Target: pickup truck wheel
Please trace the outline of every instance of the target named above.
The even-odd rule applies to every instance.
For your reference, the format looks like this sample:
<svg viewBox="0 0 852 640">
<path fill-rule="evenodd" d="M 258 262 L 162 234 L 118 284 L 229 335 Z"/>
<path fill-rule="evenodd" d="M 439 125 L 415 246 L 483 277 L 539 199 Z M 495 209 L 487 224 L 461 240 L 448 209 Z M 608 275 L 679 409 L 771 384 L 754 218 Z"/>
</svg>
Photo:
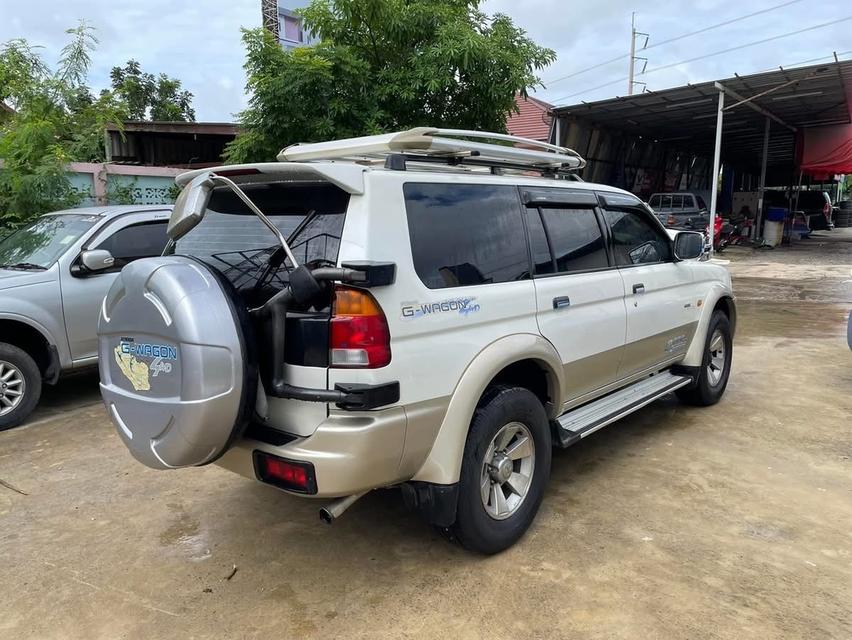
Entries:
<svg viewBox="0 0 852 640">
<path fill-rule="evenodd" d="M 723 395 L 727 385 L 730 373 L 732 358 L 732 339 L 729 320 L 723 312 L 716 310 L 713 314 L 709 323 L 703 361 L 699 371 L 699 375 L 695 384 L 676 391 L 677 396 L 685 403 L 698 406 L 707 406 L 717 403 Z"/>
<path fill-rule="evenodd" d="M 15 346 L 0 342 L 0 431 L 17 426 L 28 417 L 35 407 L 41 394 L 41 374 L 35 362 L 26 352 Z"/>
<path fill-rule="evenodd" d="M 453 528 L 455 536 L 466 548 L 486 554 L 496 553 L 509 547 L 523 535 L 535 517 L 542 499 L 551 464 L 551 443 L 547 416 L 539 399 L 527 389 L 501 386 L 493 389 L 474 414 L 466 443 L 461 472 L 456 522 Z"/>
</svg>

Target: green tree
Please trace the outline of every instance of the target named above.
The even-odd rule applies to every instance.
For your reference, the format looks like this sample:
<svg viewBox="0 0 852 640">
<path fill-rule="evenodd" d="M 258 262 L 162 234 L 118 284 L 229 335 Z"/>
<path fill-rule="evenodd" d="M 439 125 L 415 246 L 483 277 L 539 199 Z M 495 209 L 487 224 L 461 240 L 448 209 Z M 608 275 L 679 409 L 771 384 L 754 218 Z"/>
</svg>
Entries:
<svg viewBox="0 0 852 640">
<path fill-rule="evenodd" d="M 91 59 L 90 55 L 97 42 L 91 27 L 82 22 L 77 28 L 67 30 L 70 40 L 62 50 L 56 69 L 52 70 L 45 64 L 38 52 L 23 39 L 12 40 L 0 46 L 0 98 L 16 110 L 0 124 L 0 156 L 3 160 L 3 167 L 0 171 L 0 224 L 11 225 L 46 211 L 77 203 L 80 197 L 71 187 L 65 168 L 70 161 L 95 161 L 103 159 L 103 131 L 108 122 L 122 122 L 125 113 L 122 105 L 110 93 L 94 98 L 85 83 Z"/>
<path fill-rule="evenodd" d="M 247 90 L 251 95 L 248 108 L 239 115 L 243 131 L 226 150 L 227 161 L 242 162 L 271 159 L 286 144 L 374 133 L 417 126 L 432 126 L 504 131 L 506 118 L 515 108 L 514 96 L 541 84 L 536 72 L 554 60 L 555 52 L 537 45 L 505 15 L 488 16 L 478 9 L 482 0 L 315 0 L 301 13 L 306 29 L 321 39 L 317 45 L 285 50 L 264 30 L 245 30 Z"/>
<path fill-rule="evenodd" d="M 142 72 L 137 62 L 131 60 L 122 68 L 114 67 L 111 77 L 113 88 L 94 96 L 86 82 L 92 54 L 98 42 L 92 28 L 83 21 L 77 27 L 67 30 L 69 42 L 62 50 L 55 69 L 51 69 L 43 60 L 38 50 L 21 38 L 0 44 L 0 99 L 15 110 L 0 118 L 0 157 L 4 165 L 0 169 L 0 227 L 13 226 L 41 213 L 78 204 L 81 197 L 72 187 L 67 175 L 67 164 L 76 161 L 100 162 L 104 160 L 103 134 L 107 124 L 120 127 L 127 118 L 173 120 L 192 120 L 195 116 L 191 106 L 192 94 L 181 89 L 181 83 L 162 74 L 158 76 Z"/>
<path fill-rule="evenodd" d="M 136 120 L 183 121 L 195 121 L 195 114 L 192 104 L 193 93 L 181 89 L 181 82 L 162 73 L 157 76 L 143 72 L 138 61 L 131 59 L 122 67 L 113 67 L 110 74 L 113 92 L 123 100 L 127 107 L 129 118 Z"/>
</svg>

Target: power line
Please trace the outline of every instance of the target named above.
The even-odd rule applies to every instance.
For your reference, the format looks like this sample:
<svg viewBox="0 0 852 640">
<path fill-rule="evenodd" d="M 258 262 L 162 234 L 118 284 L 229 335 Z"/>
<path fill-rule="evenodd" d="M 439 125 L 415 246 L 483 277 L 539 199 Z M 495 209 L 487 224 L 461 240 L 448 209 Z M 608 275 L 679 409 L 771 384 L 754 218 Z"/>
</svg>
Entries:
<svg viewBox="0 0 852 640">
<path fill-rule="evenodd" d="M 688 33 L 684 34 L 643 47 L 642 51 L 662 46 L 689 37 L 696 35 L 743 20 L 795 4 L 803 0 L 788 0 L 787 2 L 731 19 Z M 544 83 L 546 85 L 551 85 L 612 63 L 627 58 L 629 54 L 623 54 L 584 69 L 583 69 Z"/>
<path fill-rule="evenodd" d="M 847 21 L 852 20 L 852 15 L 843 18 L 790 32 L 774 36 L 749 43 L 728 48 L 711 53 L 669 64 L 655 67 L 639 75 L 645 75 L 682 65 L 750 47 L 815 30 L 835 25 Z M 554 100 L 555 104 L 563 100 L 590 92 L 625 81 L 627 78 L 625 77 L 574 93 L 563 96 Z"/>
<path fill-rule="evenodd" d="M 849 51 L 838 52 L 824 56 L 819 57 L 797 62 L 794 63 L 790 63 L 780 66 L 788 69 L 797 66 L 829 59 L 834 59 L 835 54 L 838 57 L 849 54 L 852 54 L 852 50 L 847 50 Z M 758 73 L 763 73 L 776 70 L 778 66 L 758 71 Z"/>
<path fill-rule="evenodd" d="M 790 0 L 784 3 L 735 18 L 713 25 L 701 29 L 696 31 L 678 36 L 650 45 L 646 49 L 654 48 L 689 37 L 696 35 L 724 26 L 753 17 L 803 1 L 801 0 Z"/>
</svg>

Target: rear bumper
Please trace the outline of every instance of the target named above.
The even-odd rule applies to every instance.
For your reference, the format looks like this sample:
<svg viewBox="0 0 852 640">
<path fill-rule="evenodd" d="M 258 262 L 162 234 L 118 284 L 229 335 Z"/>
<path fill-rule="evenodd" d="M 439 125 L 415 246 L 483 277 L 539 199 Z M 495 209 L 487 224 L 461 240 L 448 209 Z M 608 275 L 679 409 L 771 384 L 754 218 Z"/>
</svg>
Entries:
<svg viewBox="0 0 852 640">
<path fill-rule="evenodd" d="M 339 497 L 397 483 L 409 479 L 400 476 L 405 442 L 406 414 L 400 406 L 384 410 L 330 415 L 309 437 L 299 438 L 278 446 L 266 442 L 245 438 L 240 440 L 215 463 L 220 466 L 251 479 L 257 479 L 253 461 L 253 451 L 261 451 L 291 460 L 311 463 L 315 469 L 317 492 L 309 497 Z"/>
</svg>

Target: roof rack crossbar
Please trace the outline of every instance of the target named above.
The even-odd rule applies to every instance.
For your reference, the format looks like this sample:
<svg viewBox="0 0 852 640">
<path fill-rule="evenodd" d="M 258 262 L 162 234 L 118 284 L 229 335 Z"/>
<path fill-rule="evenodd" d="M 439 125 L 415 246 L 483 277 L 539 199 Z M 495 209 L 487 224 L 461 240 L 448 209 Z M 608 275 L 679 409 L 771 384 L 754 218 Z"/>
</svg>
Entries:
<svg viewBox="0 0 852 640">
<path fill-rule="evenodd" d="M 575 170 L 566 168 L 525 164 L 516 162 L 488 159 L 484 159 L 477 155 L 463 156 L 433 156 L 417 154 L 394 153 L 387 156 L 385 162 L 385 168 L 400 171 L 405 171 L 409 162 L 414 163 L 443 164 L 448 166 L 481 167 L 491 168 L 493 174 L 498 174 L 500 170 L 508 169 L 509 170 L 529 172 L 537 172 L 547 177 L 565 176 L 576 177 Z"/>
<path fill-rule="evenodd" d="M 422 158 L 441 157 L 466 158 L 477 157 L 479 163 L 495 166 L 508 163 L 516 168 L 531 169 L 545 173 L 582 169 L 587 162 L 574 150 L 543 142 L 505 134 L 454 129 L 417 128 L 400 132 L 317 143 L 292 145 L 282 150 L 277 159 L 283 162 L 306 162 L 324 160 L 359 162 L 378 160 L 395 153 L 414 154 Z M 523 146 L 511 146 L 478 140 L 489 140 Z"/>
</svg>

